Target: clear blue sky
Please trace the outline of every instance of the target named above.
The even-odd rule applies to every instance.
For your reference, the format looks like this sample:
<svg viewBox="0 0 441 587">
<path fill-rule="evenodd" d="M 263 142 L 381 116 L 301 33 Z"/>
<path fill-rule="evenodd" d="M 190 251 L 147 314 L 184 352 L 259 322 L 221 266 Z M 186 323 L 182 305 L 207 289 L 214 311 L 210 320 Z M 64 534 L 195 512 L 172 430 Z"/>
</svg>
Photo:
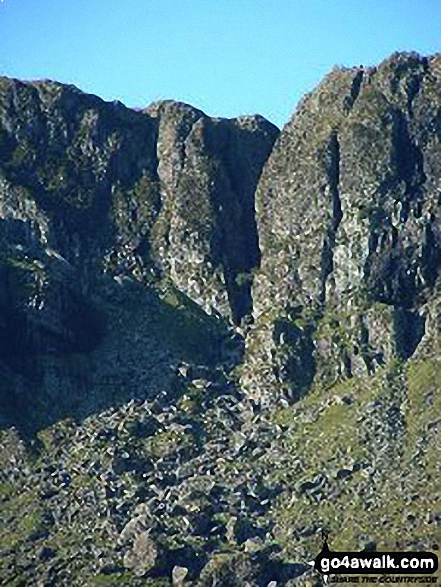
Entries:
<svg viewBox="0 0 441 587">
<path fill-rule="evenodd" d="M 441 0 L 0 0 L 0 74 L 27 79 L 47 78 L 75 84 L 85 91 L 97 94 L 106 100 L 118 99 L 130 106 L 144 106 L 158 99 L 171 98 L 191 103 L 210 115 L 231 117 L 242 114 L 260 113 L 280 126 L 288 120 L 301 96 L 315 86 L 325 73 L 335 65 L 373 65 L 397 50 L 415 50 L 423 54 L 441 52 Z"/>
</svg>

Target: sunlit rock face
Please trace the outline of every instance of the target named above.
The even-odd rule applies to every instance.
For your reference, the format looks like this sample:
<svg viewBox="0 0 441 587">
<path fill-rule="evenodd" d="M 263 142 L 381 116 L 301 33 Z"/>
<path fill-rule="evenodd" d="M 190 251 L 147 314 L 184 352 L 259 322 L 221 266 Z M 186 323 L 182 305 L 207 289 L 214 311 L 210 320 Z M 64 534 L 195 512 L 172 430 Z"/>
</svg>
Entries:
<svg viewBox="0 0 441 587">
<path fill-rule="evenodd" d="M 404 358 L 431 352 L 438 343 L 439 327 L 438 279 L 440 260 L 439 206 L 441 171 L 441 58 L 437 56 L 427 59 L 414 54 L 396 54 L 375 68 L 334 69 L 299 105 L 292 119 L 284 128 L 266 165 L 257 189 L 256 204 L 262 263 L 253 288 L 255 324 L 247 340 L 247 357 L 241 382 L 249 394 L 262 400 L 283 394 L 295 399 L 301 396 L 318 380 L 329 384 L 337 379 L 374 371 L 393 357 Z"/>
</svg>

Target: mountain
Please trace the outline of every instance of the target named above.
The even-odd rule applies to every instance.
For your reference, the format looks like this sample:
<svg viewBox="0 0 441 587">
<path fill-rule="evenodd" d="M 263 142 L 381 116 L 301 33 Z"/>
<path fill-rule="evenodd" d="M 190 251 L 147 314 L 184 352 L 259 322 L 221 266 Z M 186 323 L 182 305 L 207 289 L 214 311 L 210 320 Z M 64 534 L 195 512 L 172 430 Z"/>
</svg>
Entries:
<svg viewBox="0 0 441 587">
<path fill-rule="evenodd" d="M 217 120 L 184 103 L 164 100 L 138 112 L 52 81 L 24 82 L 0 77 L 0 508 L 5 524 L 0 530 L 0 582 L 13 585 L 183 585 L 212 586 L 322 585 L 320 577 L 306 564 L 321 551 L 321 534 L 327 531 L 332 549 L 425 550 L 437 552 L 441 543 L 440 330 L 441 56 L 396 53 L 375 68 L 335 68 L 300 104 L 281 132 L 260 115 Z"/>
</svg>

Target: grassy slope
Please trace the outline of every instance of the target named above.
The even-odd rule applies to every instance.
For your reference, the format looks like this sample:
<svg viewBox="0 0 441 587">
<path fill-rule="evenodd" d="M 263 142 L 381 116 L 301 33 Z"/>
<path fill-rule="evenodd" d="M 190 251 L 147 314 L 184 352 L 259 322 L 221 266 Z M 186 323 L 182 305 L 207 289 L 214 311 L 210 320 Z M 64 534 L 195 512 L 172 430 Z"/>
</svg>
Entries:
<svg viewBox="0 0 441 587">
<path fill-rule="evenodd" d="M 433 515 L 441 510 L 441 437 L 439 415 L 441 411 L 441 360 L 414 361 L 402 368 L 401 380 L 405 382 L 406 391 L 400 407 L 405 424 L 395 437 L 387 438 L 387 430 L 379 428 L 375 432 L 376 423 L 374 401 L 384 402 L 385 372 L 380 372 L 374 377 L 349 380 L 339 384 L 328 390 L 317 389 L 293 408 L 283 408 L 273 415 L 273 421 L 290 426 L 283 445 L 299 472 L 299 479 L 310 479 L 314 473 L 322 472 L 329 477 L 329 485 L 323 492 L 327 497 L 317 503 L 311 496 L 294 493 L 282 496 L 273 510 L 273 514 L 281 528 L 281 535 L 286 537 L 285 550 L 293 556 L 300 550 L 312 553 L 317 547 L 317 537 L 313 535 L 300 540 L 301 546 L 292 539 L 293 532 L 313 524 L 329 529 L 332 548 L 355 550 L 370 538 L 375 539 L 379 550 L 440 546 L 441 528 L 433 519 Z M 344 479 L 335 479 L 339 469 L 350 469 L 354 461 L 371 467 L 362 468 Z M 341 397 L 350 399 L 350 405 L 340 402 Z"/>
</svg>

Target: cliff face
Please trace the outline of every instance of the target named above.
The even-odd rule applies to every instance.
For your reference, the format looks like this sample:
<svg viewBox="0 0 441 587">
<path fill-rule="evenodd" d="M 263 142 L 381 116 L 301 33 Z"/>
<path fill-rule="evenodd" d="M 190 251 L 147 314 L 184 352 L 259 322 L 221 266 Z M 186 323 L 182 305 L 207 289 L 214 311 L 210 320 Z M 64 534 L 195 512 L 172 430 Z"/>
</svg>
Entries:
<svg viewBox="0 0 441 587">
<path fill-rule="evenodd" d="M 344 378 L 373 372 L 394 357 L 404 358 L 429 352 L 438 342 L 437 278 L 440 260 L 439 239 L 439 59 L 397 54 L 374 69 L 335 69 L 314 92 L 305 97 L 277 140 L 278 129 L 259 116 L 227 120 L 210 118 L 191 106 L 168 100 L 136 113 L 117 103 L 110 104 L 55 82 L 24 83 L 3 78 L 1 85 L 0 120 L 0 203 L 4 235 L 22 232 L 19 240 L 4 236 L 3 271 L 26 283 L 28 298 L 17 303 L 36 326 L 25 335 L 40 341 L 34 348 L 46 349 L 49 330 L 59 334 L 55 349 L 72 352 L 97 347 L 107 318 L 98 311 L 105 289 L 129 279 L 154 287 L 168 279 L 204 317 L 214 315 L 213 322 L 247 323 L 253 311 L 254 324 L 247 339 L 241 386 L 253 399 L 268 401 L 281 395 L 297 399 L 319 381 L 327 385 Z M 84 315 L 91 326 L 86 334 L 80 319 L 75 328 L 69 322 L 69 315 Z M 104 275 L 108 278 L 106 287 L 96 284 Z"/>
<path fill-rule="evenodd" d="M 52 82 L 25 83 L 2 78 L 0 85 L 0 216 L 3 325 L 2 330 L 3 407 L 7 412 L 26 413 L 37 396 L 43 400 L 42 410 L 66 404 L 67 412 L 90 396 L 86 413 L 117 396 L 124 398 L 127 387 L 154 395 L 173 378 L 173 368 L 181 362 L 217 362 L 222 354 L 222 336 L 229 336 L 221 319 L 239 323 L 251 310 L 251 272 L 260 262 L 254 211 L 254 194 L 260 172 L 279 131 L 260 116 L 228 120 L 213 120 L 188 105 L 172 102 L 157 103 L 143 112 L 135 112 L 118 103 L 106 103 L 75 88 Z M 26 392 L 36 387 L 41 393 Z"/>
<path fill-rule="evenodd" d="M 2 187 L 2 217 L 32 222 L 38 229 L 41 242 L 55 250 L 75 267 L 84 270 L 103 269 L 113 275 L 143 277 L 163 271 L 204 308 L 220 310 L 239 321 L 249 310 L 249 289 L 242 291 L 235 281 L 239 274 L 251 271 L 259 261 L 254 211 L 254 193 L 262 167 L 278 134 L 277 128 L 259 116 L 228 120 L 213 120 L 188 105 L 169 101 L 153 105 L 144 112 L 135 112 L 118 103 L 111 104 L 67 86 L 51 82 L 24 83 L 3 78 L 1 83 L 0 140 Z"/>
<path fill-rule="evenodd" d="M 159 122 L 157 149 L 162 208 L 155 229 L 157 256 L 165 270 L 182 290 L 209 312 L 214 309 L 237 323 L 251 311 L 251 273 L 257 266 L 260 260 L 254 210 L 254 194 L 260 174 L 278 133 L 276 128 L 260 116 L 239 118 L 233 120 L 211 119 L 199 111 L 183 104 L 163 102 L 145 110 Z"/>
<path fill-rule="evenodd" d="M 285 126 L 266 165 L 257 190 L 256 203 L 262 262 L 253 292 L 255 324 L 247 342 L 247 360 L 242 379 L 244 387 L 256 397 L 265 400 L 281 391 L 289 397 L 298 398 L 316 382 L 329 385 L 339 379 L 374 372 L 394 357 L 405 358 L 430 352 L 439 347 L 439 297 L 437 283 L 441 256 L 439 198 L 441 171 L 440 130 L 441 62 L 439 57 L 427 59 L 414 55 L 396 54 L 375 68 L 336 69 L 327 76 L 314 92 L 304 98 L 290 122 Z"/>
</svg>

